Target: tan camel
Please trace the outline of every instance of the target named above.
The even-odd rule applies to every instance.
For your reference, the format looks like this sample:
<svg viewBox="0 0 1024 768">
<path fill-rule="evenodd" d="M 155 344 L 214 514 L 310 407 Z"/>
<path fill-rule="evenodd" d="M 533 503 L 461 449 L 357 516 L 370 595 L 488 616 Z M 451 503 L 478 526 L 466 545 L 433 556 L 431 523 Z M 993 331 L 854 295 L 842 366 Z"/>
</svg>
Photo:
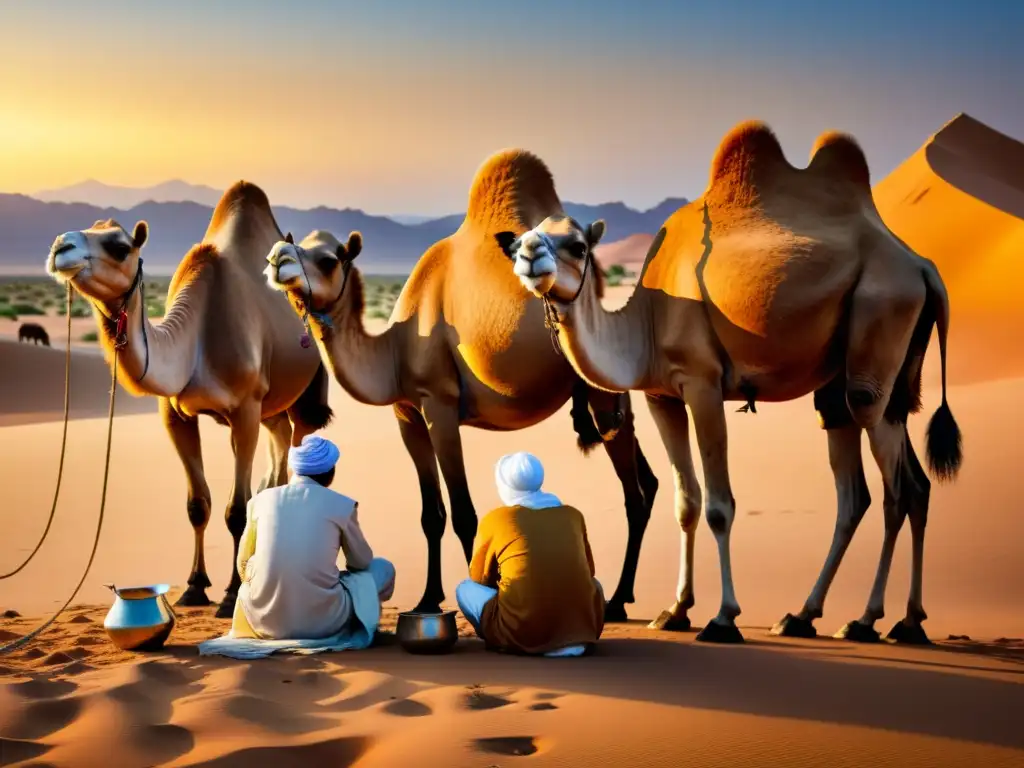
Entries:
<svg viewBox="0 0 1024 768">
<path fill-rule="evenodd" d="M 865 429 L 885 482 L 885 537 L 877 575 L 865 614 L 839 632 L 850 639 L 877 640 L 873 624 L 883 616 L 884 593 L 896 539 L 905 517 L 909 516 L 913 543 L 912 583 L 906 616 L 889 635 L 896 640 L 927 643 L 921 594 L 923 542 L 930 488 L 907 434 L 907 417 L 920 409 L 921 368 L 933 325 L 937 327 L 942 361 L 943 400 L 928 429 L 928 459 L 939 480 L 954 477 L 962 458 L 959 430 L 945 401 L 945 356 L 950 304 L 936 266 L 913 253 L 886 228 L 873 205 L 866 159 L 853 138 L 832 132 L 819 137 L 806 170 L 789 165 L 771 129 L 759 122 L 739 124 L 725 137 L 712 164 L 709 184 L 702 197 L 672 214 L 654 240 L 634 295 L 621 311 L 605 312 L 594 284 L 584 281 L 593 268 L 591 250 L 605 230 L 600 220 L 587 227 L 555 216 L 519 238 L 500 237 L 523 285 L 549 303 L 559 343 L 579 374 L 591 385 L 610 391 L 643 390 L 671 460 L 676 482 L 676 512 L 683 534 L 678 600 L 651 625 L 660 629 L 688 629 L 693 593 L 694 534 L 700 515 L 701 495 L 690 453 L 688 405 L 704 466 L 707 520 L 718 544 L 722 583 L 722 607 L 697 639 L 723 642 L 743 640 L 734 622 L 740 612 L 731 575 L 729 536 L 735 513 L 728 466 L 724 400 L 741 400 L 755 413 L 755 401 L 787 401 L 814 392 L 814 404 L 826 431 L 838 496 L 838 518 L 832 545 L 821 574 L 800 615 L 786 617 L 773 631 L 782 634 L 814 636 L 813 620 L 821 616 L 826 593 L 870 500 L 862 469 L 861 432 Z"/>
<path fill-rule="evenodd" d="M 626 620 L 625 603 L 631 603 L 641 544 L 658 484 L 636 440 L 628 397 L 589 390 L 551 343 L 544 324 L 543 305 L 523 289 L 507 269 L 504 256 L 494 240 L 495 233 L 509 228 L 524 231 L 562 210 L 550 172 L 538 157 L 518 149 L 493 155 L 479 168 L 471 189 L 466 217 L 457 232 L 432 246 L 418 261 L 396 304 L 388 330 L 371 336 L 363 327 L 363 283 L 353 260 L 363 247 L 360 233 L 352 233 L 344 245 L 328 232 L 314 231 L 299 244 L 279 242 L 268 256 L 267 281 L 287 293 L 296 312 L 307 318 L 324 360 L 344 388 L 361 403 L 394 406 L 403 442 L 415 465 L 422 497 L 421 523 L 428 542 L 428 573 L 424 594 L 416 610 L 437 611 L 444 596 L 441 577 L 440 545 L 447 520 L 436 469 L 440 464 L 452 507 L 452 523 L 469 562 L 478 521 L 465 474 L 459 425 L 502 431 L 524 429 L 553 415 L 573 396 L 573 423 L 583 452 L 602 442 L 623 486 L 629 534 L 621 579 L 606 608 L 609 620 Z"/>
<path fill-rule="evenodd" d="M 114 221 L 102 221 L 85 230 L 65 233 L 54 240 L 46 267 L 54 278 L 70 283 L 91 302 L 108 361 L 115 344 L 121 344 L 119 374 L 124 387 L 134 394 L 158 396 L 162 419 L 186 471 L 188 491 L 187 510 L 195 534 L 194 557 L 187 588 L 178 605 L 209 605 L 203 536 L 210 516 L 211 496 L 204 473 L 197 417 L 205 414 L 230 428 L 235 460 L 234 481 L 225 517 L 236 552 L 246 519 L 246 506 L 251 494 L 251 471 L 261 421 L 269 434 L 270 467 L 259 488 L 281 485 L 287 480 L 286 456 L 290 445 L 327 424 L 332 415 L 327 403 L 328 378 L 315 349 L 300 345 L 302 326 L 282 296 L 270 290 L 261 276 L 267 251 L 281 236 L 265 193 L 253 184 L 238 182 L 226 191 L 216 207 L 204 239 L 185 255 L 171 282 L 163 322 L 151 324 L 145 310 L 141 250 L 148 237 L 148 224 L 139 221 L 131 234 Z M 232 558 L 230 582 L 216 615 L 231 617 L 240 580 Z"/>
</svg>

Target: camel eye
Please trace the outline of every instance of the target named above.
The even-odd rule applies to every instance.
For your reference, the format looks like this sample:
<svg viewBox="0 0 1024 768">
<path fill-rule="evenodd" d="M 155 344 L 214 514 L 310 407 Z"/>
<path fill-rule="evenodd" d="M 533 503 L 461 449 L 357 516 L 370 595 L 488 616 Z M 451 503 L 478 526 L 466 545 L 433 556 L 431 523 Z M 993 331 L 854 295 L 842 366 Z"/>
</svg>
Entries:
<svg viewBox="0 0 1024 768">
<path fill-rule="evenodd" d="M 104 249 L 112 258 L 118 261 L 124 261 L 131 252 L 131 246 L 119 240 L 112 240 L 104 242 Z"/>
<path fill-rule="evenodd" d="M 566 246 L 566 250 L 573 256 L 578 259 L 583 259 L 586 255 L 587 251 L 587 247 L 585 243 L 581 241 L 573 241 Z"/>
<path fill-rule="evenodd" d="M 338 259 L 332 256 L 322 256 L 317 258 L 315 262 L 317 267 L 323 274 L 328 275 L 332 273 L 339 263 Z"/>
</svg>

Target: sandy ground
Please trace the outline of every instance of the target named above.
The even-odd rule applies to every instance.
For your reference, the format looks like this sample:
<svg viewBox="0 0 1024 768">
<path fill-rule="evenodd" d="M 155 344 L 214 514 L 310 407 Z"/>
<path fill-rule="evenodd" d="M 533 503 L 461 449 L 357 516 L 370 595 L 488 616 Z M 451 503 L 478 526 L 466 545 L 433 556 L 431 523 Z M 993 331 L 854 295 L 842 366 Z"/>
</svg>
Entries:
<svg viewBox="0 0 1024 768">
<path fill-rule="evenodd" d="M 862 645 L 829 639 L 790 641 L 765 636 L 771 623 L 800 608 L 818 574 L 832 537 L 836 502 L 826 445 L 810 400 L 760 405 L 756 415 L 729 412 L 730 463 L 738 512 L 732 539 L 733 569 L 746 645 L 721 647 L 693 643 L 693 634 L 656 633 L 643 625 L 674 599 L 680 543 L 668 462 L 641 395 L 633 394 L 639 439 L 662 486 L 644 544 L 630 624 L 609 625 L 595 657 L 569 660 L 522 659 L 487 654 L 468 631 L 453 656 L 426 658 L 404 654 L 389 633 L 397 610 L 414 606 L 424 586 L 426 558 L 415 471 L 403 452 L 392 410 L 359 405 L 332 384 L 335 423 L 325 431 L 343 451 L 335 487 L 360 500 L 362 525 L 376 552 L 396 562 L 399 580 L 377 644 L 366 652 L 242 662 L 198 657 L 194 643 L 227 630 L 210 609 L 183 609 L 167 650 L 145 656 L 117 652 L 100 627 L 111 597 L 102 584 L 184 583 L 191 560 L 193 535 L 186 518 L 184 473 L 149 400 L 120 395 L 106 518 L 95 563 L 74 607 L 31 647 L 0 658 L 0 765 L 195 766 L 311 765 L 362 766 L 701 766 L 1024 765 L 1024 583 L 1018 477 L 1024 418 L 1024 350 L 1020 346 L 1019 277 L 1004 249 L 1022 241 L 1018 190 L 978 154 L 977 127 L 960 122 L 879 185 L 879 206 L 890 225 L 918 251 L 938 262 L 953 298 L 949 402 L 964 433 L 965 463 L 955 485 L 933 484 L 925 557 L 924 601 L 933 648 Z M 75 344 L 67 466 L 55 526 L 36 560 L 0 588 L 0 644 L 20 635 L 61 604 L 80 576 L 94 535 L 100 496 L 109 374 L 94 345 Z M 0 338 L 1 573 L 16 565 L 35 546 L 50 507 L 61 435 L 63 320 L 46 318 L 54 349 L 33 348 Z M 501 454 L 524 448 L 538 454 L 547 468 L 547 488 L 584 511 L 601 581 L 612 590 L 621 566 L 626 530 L 620 487 L 603 452 L 584 459 L 576 450 L 567 407 L 546 422 L 515 434 L 462 430 L 467 469 L 479 514 L 498 504 L 491 468 Z M 817 628 L 826 636 L 864 612 L 882 540 L 881 479 L 865 445 L 865 466 L 873 503 L 838 573 Z M 715 541 L 703 521 L 697 534 L 695 625 L 716 614 L 721 586 Z M 224 508 L 233 477 L 228 430 L 203 419 L 204 460 L 216 510 Z M 206 533 L 212 599 L 219 599 L 232 567 L 230 538 L 217 511 Z M 882 631 L 903 616 L 910 574 L 909 531 L 905 529 L 894 558 Z M 924 411 L 911 419 L 910 434 L 922 456 L 927 421 L 939 402 L 937 344 L 926 361 Z M 450 599 L 467 568 L 451 531 L 444 541 L 444 584 Z M 608 304 L 622 304 L 628 288 L 609 290 Z M 74 340 L 93 327 L 85 318 L 71 332 Z M 263 439 L 253 477 L 267 466 Z M 0 325 L 0 336 L 16 334 L 17 324 Z"/>
</svg>

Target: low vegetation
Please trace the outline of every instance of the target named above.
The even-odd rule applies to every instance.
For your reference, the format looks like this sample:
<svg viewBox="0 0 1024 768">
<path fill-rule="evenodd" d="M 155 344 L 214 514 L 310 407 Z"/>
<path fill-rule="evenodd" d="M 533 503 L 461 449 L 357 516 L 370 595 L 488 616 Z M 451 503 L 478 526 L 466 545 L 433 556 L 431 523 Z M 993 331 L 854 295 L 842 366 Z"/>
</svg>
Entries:
<svg viewBox="0 0 1024 768">
<path fill-rule="evenodd" d="M 618 286 L 624 283 L 627 279 L 631 279 L 635 277 L 634 273 L 619 264 L 615 264 L 604 270 L 605 279 L 608 286 Z"/>
<path fill-rule="evenodd" d="M 44 277 L 16 277 L 0 277 L 0 318 L 7 318 L 14 321 L 21 317 L 50 315 L 64 317 L 67 311 L 66 287 Z M 404 284 L 405 277 L 383 276 L 364 276 L 366 299 L 366 314 L 367 319 L 388 320 Z M 163 317 L 170 277 L 152 277 L 146 280 L 144 287 L 147 314 L 151 318 Z M 71 318 L 91 318 L 92 312 L 89 303 L 76 293 L 71 304 Z M 86 333 L 81 337 L 81 341 L 96 341 L 95 333 Z"/>
</svg>

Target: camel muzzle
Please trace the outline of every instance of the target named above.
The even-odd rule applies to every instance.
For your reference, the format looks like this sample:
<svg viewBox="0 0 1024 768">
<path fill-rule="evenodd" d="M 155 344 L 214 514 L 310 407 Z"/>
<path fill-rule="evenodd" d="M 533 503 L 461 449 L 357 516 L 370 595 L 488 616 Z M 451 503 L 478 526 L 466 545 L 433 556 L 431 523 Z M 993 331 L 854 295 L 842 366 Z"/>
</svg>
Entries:
<svg viewBox="0 0 1024 768">
<path fill-rule="evenodd" d="M 85 247 L 84 238 L 78 233 L 66 233 L 57 238 L 51 247 L 47 263 L 47 271 L 52 275 L 68 278 L 76 276 L 87 264 L 89 256 Z"/>
</svg>

